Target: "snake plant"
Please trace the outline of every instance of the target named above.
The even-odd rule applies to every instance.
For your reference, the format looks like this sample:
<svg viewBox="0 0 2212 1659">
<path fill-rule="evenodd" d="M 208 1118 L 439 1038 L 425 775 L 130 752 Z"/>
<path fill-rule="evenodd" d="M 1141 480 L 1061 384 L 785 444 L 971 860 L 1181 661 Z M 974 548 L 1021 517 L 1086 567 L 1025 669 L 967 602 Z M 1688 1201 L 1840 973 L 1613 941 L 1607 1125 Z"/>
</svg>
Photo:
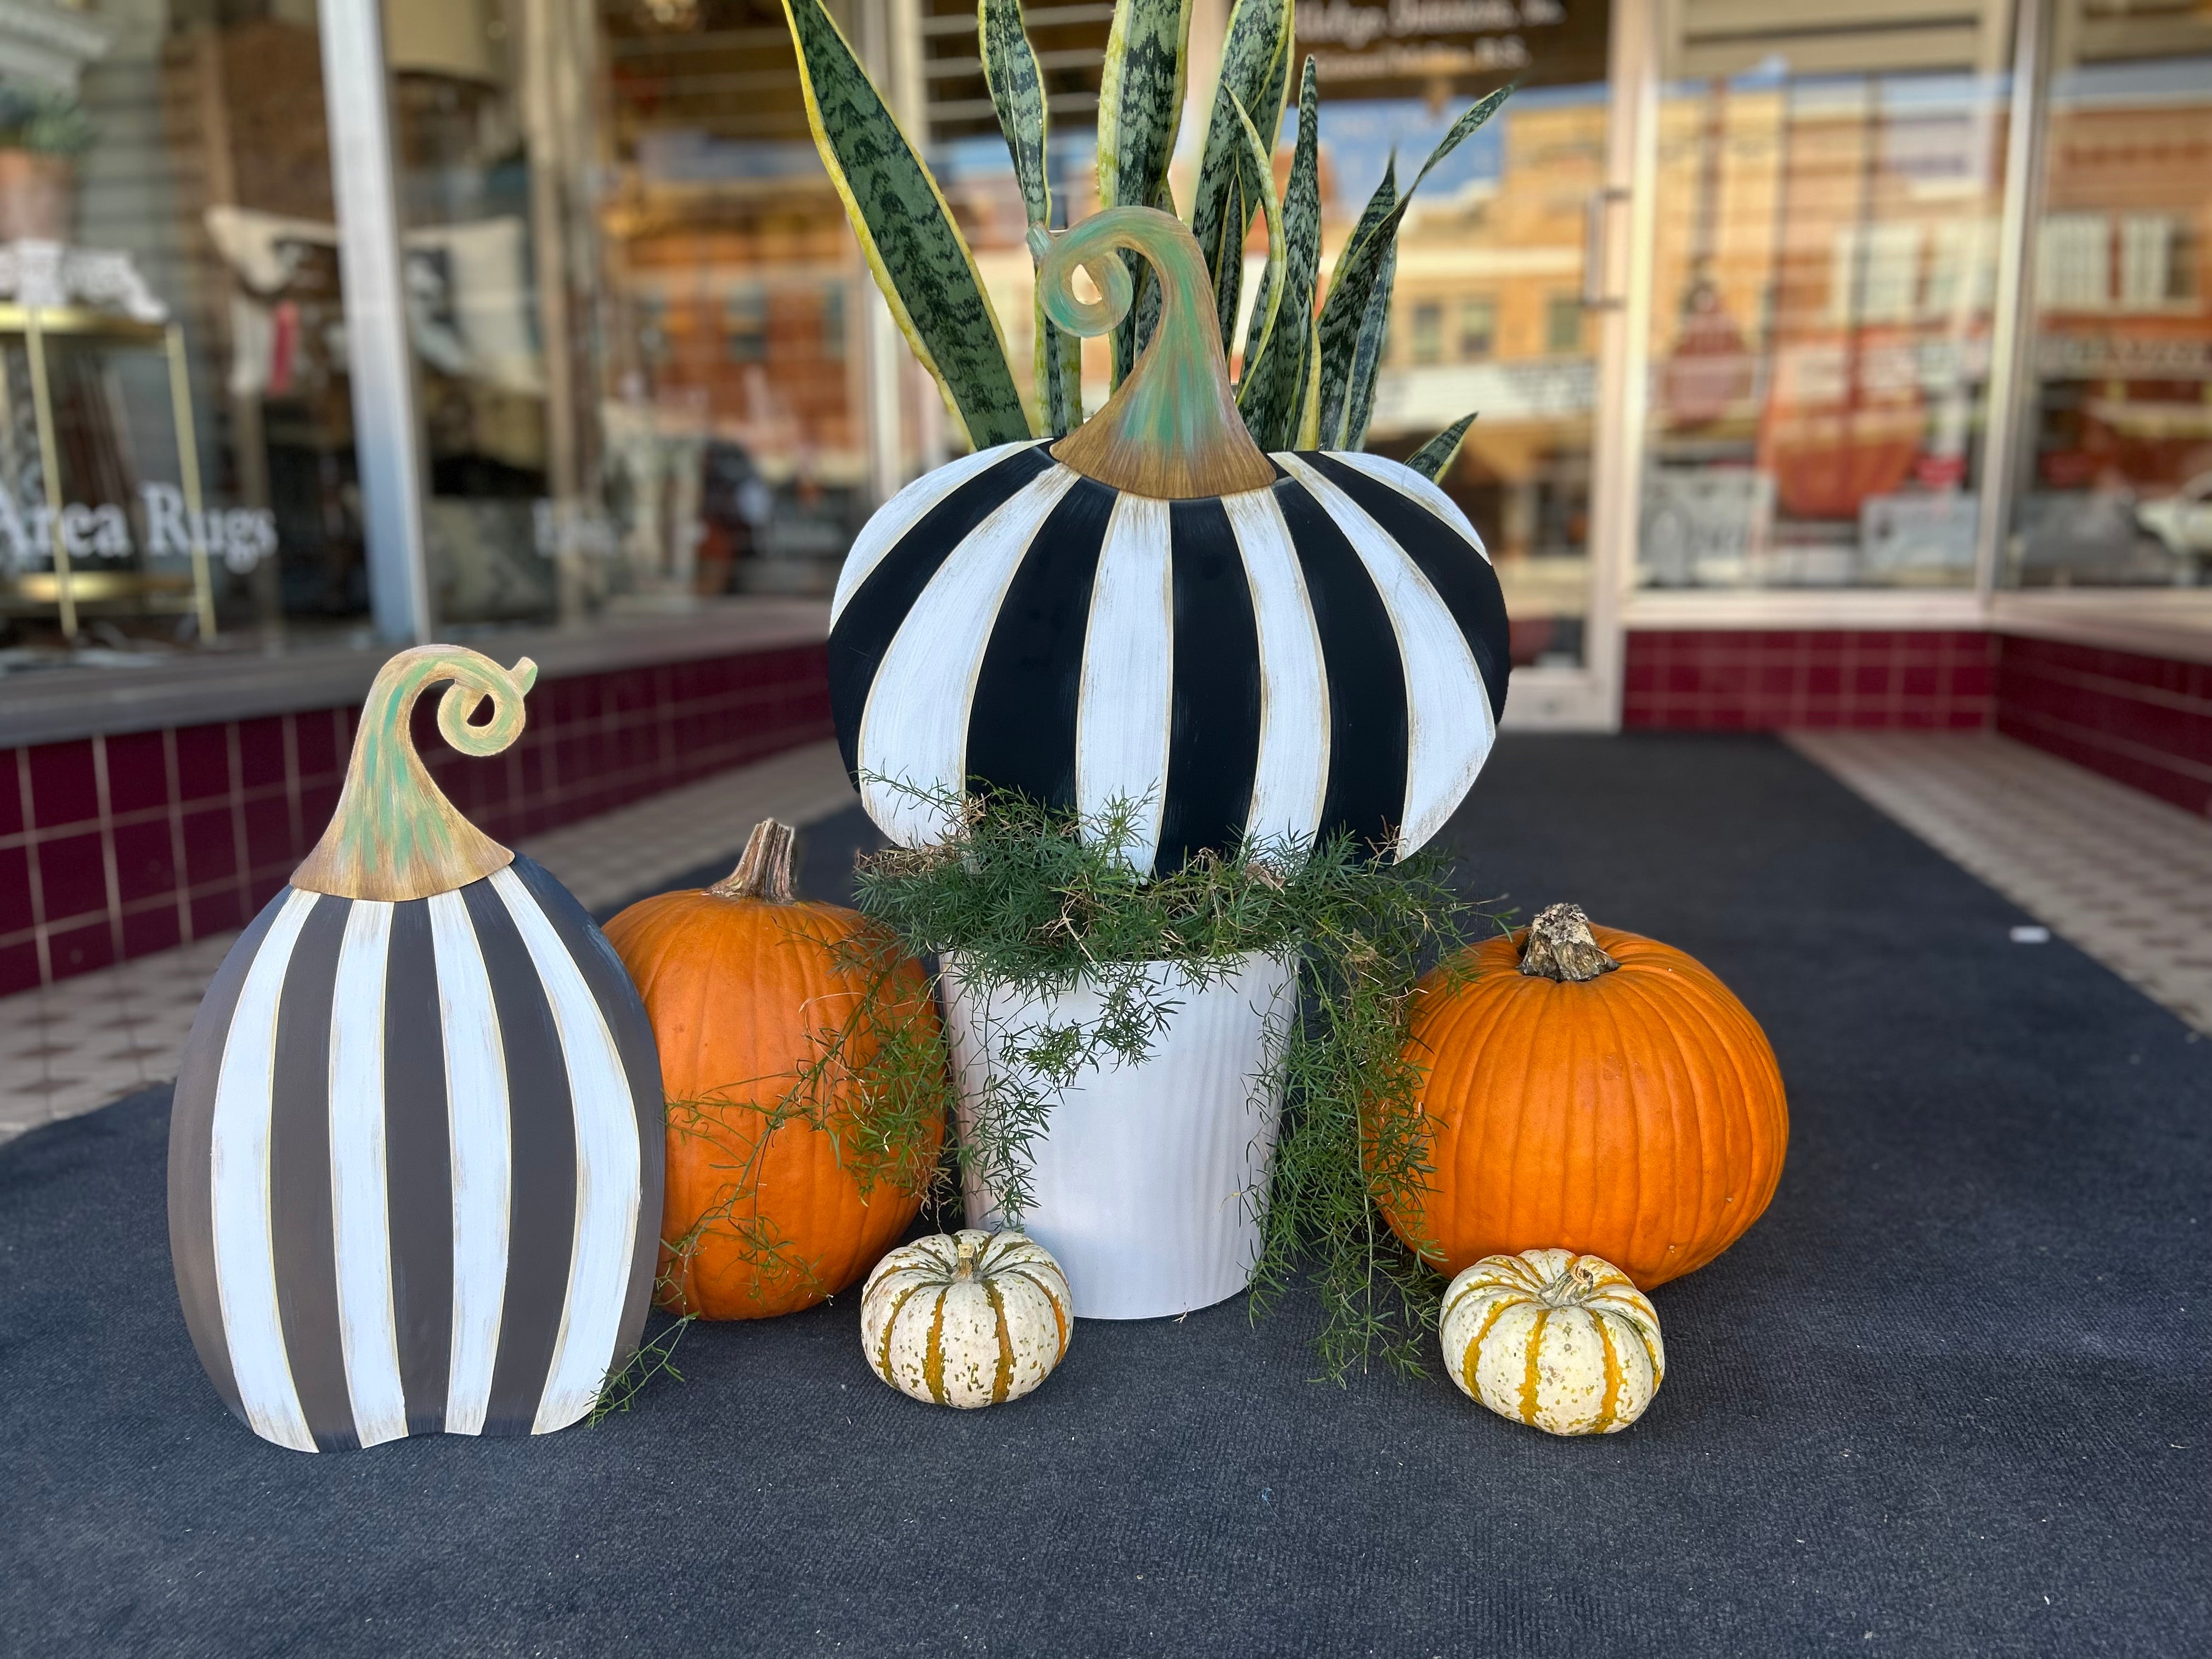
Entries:
<svg viewBox="0 0 2212 1659">
<path fill-rule="evenodd" d="M 1296 143 L 1287 187 L 1278 196 L 1272 160 L 1291 94 L 1293 0 L 1234 0 L 1187 220 L 1206 258 L 1225 352 L 1243 305 L 1243 245 L 1255 219 L 1266 222 L 1268 252 L 1248 325 L 1236 403 L 1255 440 L 1265 449 L 1364 447 L 1387 329 L 1399 228 L 1421 179 L 1497 111 L 1510 88 L 1481 98 L 1458 118 L 1402 191 L 1392 167 L 1364 209 L 1325 285 L 1321 281 L 1316 74 L 1310 56 L 1297 80 Z M 815 142 L 893 316 L 975 447 L 1068 433 L 1082 422 L 1079 343 L 1038 311 L 1032 374 L 1038 434 L 1014 381 L 1002 331 L 963 235 L 915 143 L 902 130 L 821 0 L 784 0 Z M 1189 0 L 1117 0 L 1102 77 L 1096 168 L 1099 203 L 1180 210 L 1167 179 L 1188 88 Z M 1036 246 L 1049 245 L 1048 103 L 1018 0 L 978 0 L 978 51 Z M 1159 307 L 1149 270 L 1132 266 L 1133 299 L 1113 339 L 1113 376 L 1118 385 L 1147 341 Z M 1472 415 L 1425 444 L 1407 463 L 1433 479 L 1452 463 Z"/>
</svg>

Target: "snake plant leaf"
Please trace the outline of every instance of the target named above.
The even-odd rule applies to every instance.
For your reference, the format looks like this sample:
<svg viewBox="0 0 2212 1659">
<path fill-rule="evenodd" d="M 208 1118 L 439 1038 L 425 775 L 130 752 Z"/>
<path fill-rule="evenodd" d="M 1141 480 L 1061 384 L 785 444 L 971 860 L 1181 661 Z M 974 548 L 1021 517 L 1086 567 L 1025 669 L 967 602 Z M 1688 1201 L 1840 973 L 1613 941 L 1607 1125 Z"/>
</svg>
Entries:
<svg viewBox="0 0 2212 1659">
<path fill-rule="evenodd" d="M 1301 400 L 1294 448 L 1309 452 L 1320 448 L 1320 359 L 1317 321 L 1309 312 L 1308 340 L 1304 359 L 1306 368 L 1306 380 Z"/>
<path fill-rule="evenodd" d="M 1161 206 L 1179 125 L 1185 89 L 1190 0 L 1117 0 L 1103 65 L 1098 112 L 1097 176 L 1100 205 Z M 1142 324 L 1148 271 L 1140 258 L 1124 252 L 1135 287 L 1135 301 L 1113 334 L 1114 380 L 1118 386 L 1149 337 Z"/>
<path fill-rule="evenodd" d="M 1336 264 L 1329 272 L 1329 297 L 1320 309 L 1322 316 L 1329 315 L 1329 305 L 1336 305 L 1352 264 L 1352 254 L 1378 231 L 1398 204 L 1398 155 L 1394 152 L 1382 167 L 1382 179 L 1363 209 L 1343 246 L 1336 251 Z M 1335 393 L 1334 418 L 1327 418 L 1332 441 L 1345 426 L 1343 406 L 1349 387 L 1349 371 L 1344 384 L 1329 375 L 1327 354 L 1323 351 L 1321 369 L 1321 402 L 1326 412 Z M 1364 331 L 1365 316 L 1360 316 L 1360 325 Z M 1395 261 L 1391 261 L 1391 268 L 1395 273 Z M 1354 350 L 1359 337 L 1354 337 Z"/>
<path fill-rule="evenodd" d="M 1037 61 L 1025 32 L 1020 0 L 978 0 L 978 38 L 986 82 L 1024 201 L 1027 225 L 1034 228 L 1050 226 L 1051 198 L 1046 161 L 1048 129 L 1047 106 Z M 1062 334 L 1038 303 L 1034 309 L 1033 381 L 1039 422 L 1051 437 L 1063 436 L 1081 421 L 1079 378 L 1072 392 L 1063 367 L 1072 349 L 1079 359 L 1079 341 Z"/>
<path fill-rule="evenodd" d="M 1324 429 L 1344 427 L 1343 408 L 1351 392 L 1352 362 L 1376 289 L 1382 278 L 1386 252 L 1394 246 L 1397 231 L 1420 183 L 1470 135 L 1486 124 L 1516 88 L 1509 85 L 1478 100 L 1454 123 L 1413 179 L 1364 234 L 1357 230 L 1340 256 L 1320 322 Z"/>
<path fill-rule="evenodd" d="M 1267 227 L 1267 263 L 1260 270 L 1259 291 L 1252 306 L 1252 322 L 1245 331 L 1245 379 L 1252 373 L 1252 366 L 1267 354 L 1267 335 L 1273 331 L 1283 289 L 1283 264 L 1287 248 L 1283 224 L 1283 199 L 1274 192 L 1274 167 L 1261 173 L 1245 167 L 1236 184 L 1239 191 L 1252 191 L 1261 217 Z M 1245 136 L 1245 160 L 1264 155 L 1257 127 L 1247 118 L 1239 127 Z M 1243 269 L 1243 247 L 1237 251 L 1237 265 Z"/>
<path fill-rule="evenodd" d="M 1023 198 L 1029 227 L 1049 225 L 1050 193 L 1046 166 L 1048 125 L 1047 106 L 1037 61 L 1024 29 L 1020 0 L 979 0 L 978 37 L 986 82 Z"/>
<path fill-rule="evenodd" d="M 1219 325 L 1225 349 L 1231 343 L 1241 297 L 1243 241 L 1259 204 L 1248 176 L 1247 145 L 1241 127 L 1246 119 L 1259 131 L 1267 153 L 1271 156 L 1280 123 L 1285 64 L 1291 49 L 1292 0 L 1237 0 L 1228 18 L 1219 74 L 1192 203 L 1191 226 L 1213 276 Z"/>
<path fill-rule="evenodd" d="M 1282 208 L 1284 256 L 1279 281 L 1270 284 L 1269 304 L 1275 313 L 1274 322 L 1255 362 L 1248 363 L 1238 403 L 1255 441 L 1266 450 L 1283 449 L 1295 444 L 1303 422 L 1304 395 L 1311 378 L 1307 356 L 1315 335 L 1309 326 L 1319 274 L 1321 220 L 1318 173 L 1318 90 L 1315 61 L 1309 56 L 1302 75 L 1297 139 Z"/>
<path fill-rule="evenodd" d="M 1031 436 L 1006 351 L 1002 332 L 970 252 L 936 182 L 892 116 L 820 0 L 782 0 L 797 54 L 810 129 L 872 273 L 912 350 L 938 381 L 973 446 L 979 449 Z"/>
<path fill-rule="evenodd" d="M 1235 343 L 1233 331 L 1243 289 L 1243 239 L 1235 232 L 1235 221 L 1244 218 L 1248 227 L 1254 200 L 1241 167 L 1232 170 L 1228 185 L 1232 201 L 1215 222 L 1213 240 L 1200 245 L 1208 267 L 1213 275 L 1217 318 L 1220 326 L 1225 358 L 1233 356 Z"/>
<path fill-rule="evenodd" d="M 1379 370 L 1388 343 L 1389 315 L 1398 248 L 1394 238 L 1387 249 L 1356 343 L 1339 423 L 1321 441 L 1329 447 L 1351 451 L 1362 450 L 1371 418 Z M 1328 412 L 1325 403 L 1320 413 L 1324 426 Z"/>
<path fill-rule="evenodd" d="M 1466 434 L 1477 417 L 1476 414 L 1471 413 L 1462 417 L 1426 442 L 1408 459 L 1404 465 L 1433 482 L 1442 477 L 1456 458 Z"/>
<path fill-rule="evenodd" d="M 1240 398 L 1254 369 L 1260 364 L 1267 339 L 1280 307 L 1280 260 L 1271 240 L 1270 254 L 1260 274 L 1246 328 L 1246 334 L 1237 386 Z"/>
<path fill-rule="evenodd" d="M 1048 437 L 1064 437 L 1082 423 L 1084 417 L 1081 386 L 1081 339 L 1053 324 L 1040 301 L 1036 302 L 1034 371 L 1040 420 Z"/>
</svg>

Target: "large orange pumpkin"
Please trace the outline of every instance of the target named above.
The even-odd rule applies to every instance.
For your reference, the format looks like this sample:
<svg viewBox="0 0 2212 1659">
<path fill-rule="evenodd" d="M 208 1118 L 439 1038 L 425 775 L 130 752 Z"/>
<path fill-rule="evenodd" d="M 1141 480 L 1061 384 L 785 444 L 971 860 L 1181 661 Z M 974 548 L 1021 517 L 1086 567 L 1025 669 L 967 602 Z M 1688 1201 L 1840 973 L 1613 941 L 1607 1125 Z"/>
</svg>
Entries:
<svg viewBox="0 0 2212 1659">
<path fill-rule="evenodd" d="M 1632 933 L 1590 926 L 1578 907 L 1555 904 L 1522 932 L 1476 946 L 1417 986 L 1407 1054 L 1418 1068 L 1431 1172 L 1425 1192 L 1376 1194 L 1392 1226 L 1443 1273 L 1455 1275 L 1485 1256 L 1553 1248 L 1600 1256 L 1618 1265 L 1645 1290 L 1706 1264 L 1736 1240 L 1767 1206 L 1779 1177 L 1789 1127 L 1783 1085 L 1770 1044 L 1747 1010 L 1711 971 L 1683 951 Z"/>
<path fill-rule="evenodd" d="M 878 1053 L 872 1034 L 896 1026 L 935 1041 L 938 1018 L 920 964 L 904 960 L 881 978 L 842 945 L 866 926 L 860 913 L 831 904 L 795 902 L 789 874 L 793 831 L 771 821 L 757 827 L 736 872 L 711 888 L 659 895 L 625 908 L 605 930 L 637 984 L 657 1036 L 669 1114 L 661 1279 L 663 1304 L 712 1319 L 766 1318 L 811 1306 L 858 1280 L 909 1225 L 943 1138 L 941 1116 L 865 1184 L 836 1126 L 854 1123 L 860 1089 L 854 1078 Z M 793 1090 L 837 1030 L 849 1025 L 836 1073 L 800 1097 Z M 872 1013 L 856 1024 L 852 1016 L 874 985 Z"/>
</svg>

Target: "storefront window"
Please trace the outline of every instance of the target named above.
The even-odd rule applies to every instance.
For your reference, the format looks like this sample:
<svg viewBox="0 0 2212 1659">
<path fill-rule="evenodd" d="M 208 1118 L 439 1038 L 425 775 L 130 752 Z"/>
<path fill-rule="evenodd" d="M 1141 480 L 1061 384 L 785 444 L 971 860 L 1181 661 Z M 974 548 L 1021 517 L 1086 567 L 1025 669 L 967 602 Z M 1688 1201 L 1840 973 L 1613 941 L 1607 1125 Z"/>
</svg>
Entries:
<svg viewBox="0 0 2212 1659">
<path fill-rule="evenodd" d="M 2006 574 L 2019 586 L 2157 586 L 2212 585 L 2212 15 L 2203 7 L 2126 5 L 2112 0 L 2069 0 L 2055 18 L 2041 202 L 2032 252 L 2033 330 L 2028 344 L 2029 411 Z"/>
<path fill-rule="evenodd" d="M 2003 187 L 2008 33 L 2000 6 L 1954 27 L 1882 14 L 1746 34 L 1734 9 L 1693 3 L 1682 7 L 1662 81 L 1659 119 L 1650 410 L 1637 562 L 1643 586 L 1681 588 L 1967 586 L 1974 576 L 1978 499 Z"/>
<path fill-rule="evenodd" d="M 1401 228 L 1390 343 L 1379 378 L 1368 447 L 1401 459 L 1461 416 L 1480 412 L 1443 485 L 1483 532 L 1505 589 L 1516 663 L 1571 665 L 1583 660 L 1590 581 L 1589 532 L 1597 373 L 1595 325 L 1586 325 L 1584 281 L 1591 204 L 1602 195 L 1610 104 L 1607 78 L 1611 8 L 1597 0 L 1462 10 L 1338 3 L 1300 8 L 1298 51 L 1316 53 L 1321 75 L 1325 269 L 1395 155 L 1401 186 L 1469 101 L 1511 71 L 1522 86 L 1505 108 L 1425 180 Z"/>
<path fill-rule="evenodd" d="M 1444 484 L 1489 538 L 1514 614 L 1516 660 L 1578 661 L 1589 588 L 1588 521 L 1595 362 L 1583 326 L 1582 269 L 1588 200 L 1602 183 L 1608 7 L 1600 0 L 1450 10 L 1336 0 L 1300 9 L 1297 55 L 1316 57 L 1322 89 L 1322 269 L 1327 271 L 1395 152 L 1401 185 L 1470 100 L 1517 70 L 1526 89 L 1428 179 L 1402 228 L 1390 342 L 1378 381 L 1369 448 L 1401 457 L 1471 410 L 1482 412 Z M 932 0 L 923 23 L 934 168 L 971 242 L 1026 395 L 1032 329 L 1032 273 L 1019 198 L 975 58 L 975 10 L 965 0 Z M 1096 207 L 1092 173 L 1098 71 L 1111 6 L 1031 6 L 1028 28 L 1048 85 L 1055 215 L 1079 220 Z M 1095 410 L 1108 394 L 1109 349 L 1097 339 L 1085 344 L 1085 407 Z M 1187 111 L 1185 142 L 1170 181 L 1187 206 L 1203 123 Z M 1265 256 L 1264 228 L 1255 223 L 1243 291 L 1249 307 Z M 1297 125 L 1293 109 L 1279 131 L 1279 179 L 1285 176 Z M 1193 46 L 1218 39 L 1228 8 L 1207 21 L 1194 16 Z M 1210 74 L 1193 71 L 1196 98 L 1210 91 Z"/>
<path fill-rule="evenodd" d="M 386 0 L 386 34 L 407 222 L 405 248 L 430 489 L 424 512 L 431 578 L 441 619 L 490 621 L 684 609 L 726 594 L 823 595 L 871 501 L 868 392 L 854 321 L 874 299 L 811 141 L 781 9 L 762 0 L 599 0 L 574 7 L 499 0 Z"/>
<path fill-rule="evenodd" d="M 95 653 L 159 653 L 215 632 L 244 640 L 353 635 L 368 609 L 315 11 L 311 0 L 94 0 L 82 7 L 16 0 L 0 33 L 0 623 L 11 665 L 45 662 L 69 632 Z"/>
</svg>

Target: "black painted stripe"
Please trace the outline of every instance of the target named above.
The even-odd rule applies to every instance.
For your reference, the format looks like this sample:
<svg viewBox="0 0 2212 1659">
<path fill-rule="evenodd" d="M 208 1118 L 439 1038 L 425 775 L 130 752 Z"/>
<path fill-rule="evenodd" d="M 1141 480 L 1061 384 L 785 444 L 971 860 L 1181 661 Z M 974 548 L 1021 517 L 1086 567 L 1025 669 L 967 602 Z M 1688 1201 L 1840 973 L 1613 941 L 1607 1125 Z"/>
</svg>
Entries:
<svg viewBox="0 0 2212 1659">
<path fill-rule="evenodd" d="M 665 1191 L 665 1105 L 656 1041 L 648 1016 L 635 985 L 616 951 L 576 899 L 544 868 L 518 853 L 512 866 L 570 953 L 607 1023 L 619 1054 L 634 1104 L 640 1144 L 640 1217 L 614 1358 L 618 1361 L 637 1345 L 641 1336 L 657 1267 Z"/>
<path fill-rule="evenodd" d="M 1384 602 L 1346 535 L 1313 495 L 1293 479 L 1273 486 L 1302 568 L 1321 641 L 1330 697 L 1330 761 L 1319 834 L 1322 839 L 1346 830 L 1364 844 L 1379 848 L 1394 840 L 1403 816 L 1408 766 L 1409 735 L 1405 675 L 1395 633 Z"/>
<path fill-rule="evenodd" d="M 386 1186 L 392 1281 L 401 1376 L 410 1435 L 442 1431 L 450 1372 L 453 1263 L 452 1161 L 440 998 L 428 901 L 412 900 L 394 905 L 387 953 L 384 1038 Z"/>
<path fill-rule="evenodd" d="M 487 878 L 460 889 L 483 955 L 500 1027 L 507 1083 L 512 1179 L 507 1277 L 484 1435 L 530 1434 L 550 1369 L 567 1291 L 574 1239 L 576 1183 L 573 1106 L 566 1066 L 550 1005 L 518 929 Z"/>
<path fill-rule="evenodd" d="M 214 1255 L 212 1188 L 212 1118 L 222 1057 L 245 980 L 279 911 L 295 890 L 288 885 L 269 902 L 226 954 L 204 994 L 185 1047 L 173 1091 L 168 1158 L 168 1218 L 173 1268 L 182 1310 L 193 1345 L 209 1378 L 233 1414 L 246 1422 L 223 1330 Z"/>
<path fill-rule="evenodd" d="M 881 659 L 921 592 L 956 548 L 992 513 L 1036 477 L 1054 465 L 1046 446 L 1039 444 L 1016 452 L 963 483 L 921 516 L 884 556 L 848 602 L 829 637 L 828 667 L 832 714 L 846 769 L 858 779 L 857 742 L 869 689 Z"/>
<path fill-rule="evenodd" d="M 1358 505 L 1413 561 L 1443 601 L 1468 642 L 1490 697 L 1493 717 L 1503 716 L 1510 670 L 1510 623 L 1500 583 L 1492 563 L 1455 526 L 1407 495 L 1329 454 L 1316 453 L 1301 456 Z"/>
<path fill-rule="evenodd" d="M 965 765 L 970 778 L 1066 810 L 1075 805 L 1075 764 L 1083 653 L 1100 552 L 1119 491 L 1085 477 L 1063 495 L 1033 538 L 994 622 L 978 675 L 967 734 Z"/>
<path fill-rule="evenodd" d="M 351 900 L 325 894 L 319 898 L 301 929 L 280 998 L 271 1082 L 272 1113 L 269 1176 L 271 1234 L 279 1313 L 291 1376 L 307 1423 L 320 1450 L 354 1449 L 360 1443 L 347 1385 L 336 1278 L 330 1130 L 330 1038 L 337 972 Z"/>
<path fill-rule="evenodd" d="M 1233 526 L 1218 498 L 1176 501 L 1170 507 L 1173 625 L 1170 726 L 1164 808 L 1154 870 L 1163 875 L 1181 868 L 1201 848 L 1229 852 L 1238 843 L 1249 814 L 1260 747 L 1263 694 L 1257 631 L 1249 580 Z"/>
</svg>

